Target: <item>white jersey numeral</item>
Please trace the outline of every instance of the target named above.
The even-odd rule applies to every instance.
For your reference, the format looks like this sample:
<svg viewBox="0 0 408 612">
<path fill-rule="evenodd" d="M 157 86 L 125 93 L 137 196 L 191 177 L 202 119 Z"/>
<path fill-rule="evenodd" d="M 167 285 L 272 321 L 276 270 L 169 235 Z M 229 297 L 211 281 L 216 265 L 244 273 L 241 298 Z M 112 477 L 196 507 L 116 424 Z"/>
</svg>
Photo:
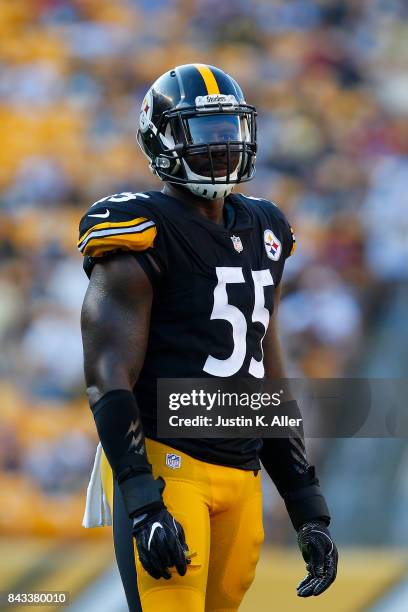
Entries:
<svg viewBox="0 0 408 612">
<path fill-rule="evenodd" d="M 263 325 L 265 330 L 260 343 L 260 347 L 262 355 L 260 362 L 252 358 L 249 367 L 249 373 L 257 378 L 261 378 L 264 376 L 263 353 L 262 343 L 268 327 L 270 315 L 268 310 L 265 307 L 265 300 L 264 287 L 267 286 L 273 285 L 273 279 L 269 269 L 263 269 L 265 270 L 251 271 L 254 283 L 255 297 L 254 309 L 252 315 L 252 322 L 259 322 Z"/>
<path fill-rule="evenodd" d="M 218 282 L 214 290 L 214 304 L 210 319 L 220 319 L 228 321 L 231 325 L 234 344 L 234 348 L 232 354 L 227 359 L 219 359 L 210 355 L 207 359 L 204 366 L 204 371 L 210 374 L 223 377 L 227 377 L 232 375 L 238 371 L 242 366 L 246 355 L 246 340 L 247 325 L 245 317 L 237 307 L 228 303 L 228 297 L 226 287 L 226 283 L 244 283 L 245 281 L 241 267 L 217 267 L 216 271 Z"/>
<path fill-rule="evenodd" d="M 109 202 L 118 203 L 128 201 L 140 197 L 148 199 L 150 196 L 146 194 L 139 192 L 122 192 L 122 193 L 110 195 L 103 198 L 93 203 L 91 207 L 103 202 Z"/>
<path fill-rule="evenodd" d="M 241 267 L 216 267 L 218 282 L 214 290 L 214 303 L 211 315 L 211 320 L 218 319 L 227 321 L 231 324 L 234 347 L 231 355 L 225 359 L 220 359 L 211 355 L 207 357 L 203 370 L 212 375 L 222 377 L 232 376 L 240 370 L 245 360 L 247 349 L 246 343 L 247 325 L 245 317 L 239 308 L 228 303 L 228 296 L 226 287 L 227 283 L 244 283 L 245 281 Z M 255 290 L 255 299 L 252 322 L 260 322 L 264 327 L 265 331 L 261 341 L 261 352 L 262 350 L 262 341 L 267 329 L 269 321 L 269 313 L 265 306 L 264 286 L 274 285 L 272 276 L 269 269 L 252 271 Z M 249 368 L 249 373 L 258 378 L 262 378 L 264 374 L 263 355 L 259 362 L 252 357 Z"/>
</svg>

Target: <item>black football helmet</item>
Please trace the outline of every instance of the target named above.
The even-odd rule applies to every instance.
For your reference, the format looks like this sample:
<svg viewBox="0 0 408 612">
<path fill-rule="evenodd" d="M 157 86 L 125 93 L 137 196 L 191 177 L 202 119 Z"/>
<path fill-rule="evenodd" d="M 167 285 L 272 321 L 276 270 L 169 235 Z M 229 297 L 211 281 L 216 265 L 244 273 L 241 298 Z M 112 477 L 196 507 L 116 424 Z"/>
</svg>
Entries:
<svg viewBox="0 0 408 612">
<path fill-rule="evenodd" d="M 187 64 L 172 69 L 157 79 L 145 96 L 141 109 L 137 140 L 143 152 L 149 160 L 151 169 L 161 180 L 184 185 L 197 195 L 210 199 L 225 197 L 231 192 L 235 184 L 251 180 L 255 174 L 256 144 L 256 109 L 246 103 L 241 89 L 235 80 L 218 68 L 202 64 Z"/>
</svg>

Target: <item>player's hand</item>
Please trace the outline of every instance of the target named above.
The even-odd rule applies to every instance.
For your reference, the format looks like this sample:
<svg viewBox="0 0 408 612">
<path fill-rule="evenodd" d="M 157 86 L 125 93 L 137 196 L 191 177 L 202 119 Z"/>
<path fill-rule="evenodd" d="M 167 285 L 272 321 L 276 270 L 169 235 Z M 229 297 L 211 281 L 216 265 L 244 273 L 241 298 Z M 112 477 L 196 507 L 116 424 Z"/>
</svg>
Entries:
<svg viewBox="0 0 408 612">
<path fill-rule="evenodd" d="M 140 561 L 145 570 L 155 579 L 163 578 L 170 579 L 171 575 L 169 568 L 175 566 L 180 575 L 184 576 L 187 570 L 187 566 L 191 561 L 188 555 L 188 551 L 183 528 L 165 508 L 150 514 L 143 514 L 133 518 L 133 534 L 135 538 Z"/>
<path fill-rule="evenodd" d="M 314 520 L 304 524 L 298 529 L 298 542 L 300 550 L 305 561 L 308 574 L 297 586 L 297 595 L 301 597 L 317 596 L 324 592 L 334 581 L 337 573 L 338 553 L 329 531 L 324 521 L 318 520 Z"/>
</svg>

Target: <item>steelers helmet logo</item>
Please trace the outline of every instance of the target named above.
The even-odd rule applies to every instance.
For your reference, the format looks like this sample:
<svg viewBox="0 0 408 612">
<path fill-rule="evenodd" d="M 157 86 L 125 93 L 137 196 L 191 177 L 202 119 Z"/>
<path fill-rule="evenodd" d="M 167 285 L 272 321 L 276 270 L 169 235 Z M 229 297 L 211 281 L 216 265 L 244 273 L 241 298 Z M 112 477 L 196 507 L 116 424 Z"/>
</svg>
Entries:
<svg viewBox="0 0 408 612">
<path fill-rule="evenodd" d="M 281 255 L 282 250 L 282 246 L 280 241 L 270 229 L 266 229 L 264 232 L 264 242 L 266 253 L 269 259 L 274 261 L 278 261 Z"/>
<path fill-rule="evenodd" d="M 143 101 L 140 112 L 140 116 L 139 123 L 141 132 L 146 132 L 150 126 L 153 109 L 153 98 L 151 88 L 147 93 Z"/>
</svg>

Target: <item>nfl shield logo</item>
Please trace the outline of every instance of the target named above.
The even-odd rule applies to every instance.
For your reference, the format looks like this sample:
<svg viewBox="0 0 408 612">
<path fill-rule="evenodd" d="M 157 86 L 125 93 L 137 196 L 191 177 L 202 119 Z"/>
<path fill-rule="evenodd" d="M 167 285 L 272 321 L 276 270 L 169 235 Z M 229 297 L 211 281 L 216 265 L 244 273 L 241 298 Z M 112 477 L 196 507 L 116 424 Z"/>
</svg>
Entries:
<svg viewBox="0 0 408 612">
<path fill-rule="evenodd" d="M 243 247 L 242 242 L 240 237 L 233 235 L 231 238 L 233 245 L 236 251 L 240 253 L 241 252 L 243 251 Z"/>
<path fill-rule="evenodd" d="M 177 469 L 181 467 L 181 457 L 175 454 L 167 453 L 166 456 L 166 464 L 169 468 L 173 469 Z"/>
<path fill-rule="evenodd" d="M 281 254 L 282 248 L 281 242 L 279 240 L 269 228 L 264 231 L 264 243 L 267 256 L 272 260 L 277 261 L 279 260 Z"/>
</svg>

